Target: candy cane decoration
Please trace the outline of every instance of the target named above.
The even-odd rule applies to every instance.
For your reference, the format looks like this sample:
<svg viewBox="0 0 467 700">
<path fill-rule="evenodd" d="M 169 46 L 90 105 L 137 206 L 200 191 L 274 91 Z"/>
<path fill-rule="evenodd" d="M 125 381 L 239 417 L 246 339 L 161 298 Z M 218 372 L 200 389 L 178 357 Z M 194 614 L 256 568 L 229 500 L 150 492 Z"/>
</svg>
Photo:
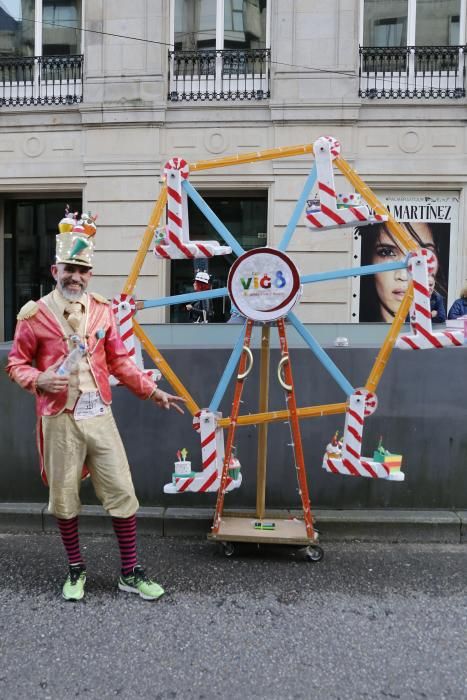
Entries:
<svg viewBox="0 0 467 700">
<path fill-rule="evenodd" d="M 185 160 L 177 158 L 172 158 L 165 165 L 163 173 L 167 183 L 167 234 L 172 247 L 179 251 L 179 258 L 194 258 L 193 253 L 184 245 L 188 238 L 188 207 L 186 194 L 182 189 L 182 180 L 188 178 L 189 174 L 189 167 Z M 169 251 L 165 250 L 166 246 L 162 245 L 156 247 L 163 257 L 171 258 Z"/>
<path fill-rule="evenodd" d="M 198 416 L 196 425 L 199 425 L 199 429 L 201 441 L 202 471 L 190 476 L 174 476 L 173 481 L 164 486 L 164 493 L 203 492 L 214 492 L 218 490 L 220 485 L 224 458 L 224 433 L 222 428 L 217 426 L 217 417 L 221 414 L 215 414 L 208 410 L 202 410 Z M 227 492 L 241 486 L 242 476 L 240 472 L 238 478 L 227 477 Z"/>
<path fill-rule="evenodd" d="M 125 293 L 113 298 L 112 305 L 112 310 L 115 315 L 119 329 L 120 336 L 127 351 L 130 357 L 134 360 L 136 354 L 135 339 L 132 319 L 136 311 L 136 303 L 133 297 Z"/>
<path fill-rule="evenodd" d="M 320 203 L 319 208 L 310 207 L 306 212 L 306 222 L 308 227 L 314 229 L 332 229 L 342 226 L 356 225 L 361 226 L 377 222 L 386 221 L 388 217 L 383 215 L 376 214 L 371 217 L 367 205 L 349 206 L 345 208 L 337 208 L 337 195 L 334 182 L 333 165 L 333 160 L 340 155 L 340 143 L 332 137 L 321 137 L 314 143 L 313 150 L 317 169 L 319 197 Z"/>
<path fill-rule="evenodd" d="M 322 465 L 325 470 L 334 474 L 338 474 L 371 478 L 378 478 L 397 481 L 405 480 L 404 474 L 399 469 L 393 470 L 382 462 L 378 462 L 370 458 L 361 458 L 361 451 L 365 414 L 370 415 L 369 411 L 375 411 L 370 407 L 366 407 L 368 395 L 359 390 L 350 396 L 347 408 L 341 456 L 336 457 L 326 453 L 324 456 Z M 370 405 L 372 400 L 370 397 Z"/>
<path fill-rule="evenodd" d="M 125 294 L 121 294 L 113 298 L 112 305 L 112 310 L 116 318 L 118 330 L 121 338 L 130 358 L 134 361 L 137 367 L 143 371 L 156 382 L 160 380 L 162 374 L 157 370 L 145 370 L 143 362 L 141 346 L 139 341 L 134 334 L 133 325 L 133 317 L 136 312 L 136 304 L 135 300 L 132 296 Z M 119 382 L 115 377 L 111 377 L 111 385 L 119 384 Z"/>
<path fill-rule="evenodd" d="M 424 335 L 432 333 L 432 321 L 430 303 L 431 292 L 429 286 L 429 275 L 432 275 L 435 271 L 437 259 L 433 252 L 423 248 L 416 252 L 409 253 L 407 269 L 412 278 L 414 290 L 414 297 L 411 305 L 410 314 L 410 321 L 413 334 L 414 333 L 420 332 Z"/>
<path fill-rule="evenodd" d="M 378 401 L 377 397 L 375 393 L 371 392 L 365 388 L 359 388 L 355 390 L 355 395 L 364 397 L 365 404 L 364 407 L 364 417 L 367 417 L 373 414 L 376 410 L 378 406 Z"/>
<path fill-rule="evenodd" d="M 433 274 L 436 266 L 436 257 L 432 251 L 423 248 L 410 254 L 408 260 L 408 271 L 412 278 L 414 293 L 414 297 L 411 307 L 410 313 L 411 333 L 400 335 L 396 342 L 396 347 L 400 349 L 409 349 L 416 350 L 459 346 L 463 346 L 464 336 L 463 330 L 451 331 L 446 330 L 433 332 L 430 302 L 429 274 Z"/>
<path fill-rule="evenodd" d="M 231 248 L 227 246 L 222 246 L 216 241 L 189 241 L 189 228 L 187 195 L 181 183 L 189 177 L 189 166 L 185 160 L 174 157 L 165 164 L 163 173 L 167 183 L 167 216 L 168 222 L 165 230 L 158 230 L 154 250 L 156 257 L 167 259 L 184 259 L 209 258 L 218 255 L 225 255 L 231 253 Z"/>
<path fill-rule="evenodd" d="M 205 492 L 218 489 L 213 488 L 216 481 L 219 482 L 219 469 L 218 460 L 222 466 L 223 452 L 223 440 L 219 441 L 219 437 L 224 434 L 222 429 L 216 429 L 216 423 L 214 413 L 207 411 L 201 411 L 200 420 L 200 429 L 202 464 L 202 471 L 197 476 L 186 478 L 183 477 L 175 478 L 175 484 L 178 492 L 188 491 Z"/>
<path fill-rule="evenodd" d="M 342 451 L 342 464 L 343 470 L 347 470 L 349 474 L 366 476 L 374 478 L 381 477 L 386 479 L 389 474 L 389 470 L 382 465 L 380 473 L 374 470 L 371 464 L 366 460 L 361 458 L 361 453 L 365 408 L 366 402 L 363 396 L 353 395 L 350 398 L 346 414 L 346 418 Z"/>
</svg>

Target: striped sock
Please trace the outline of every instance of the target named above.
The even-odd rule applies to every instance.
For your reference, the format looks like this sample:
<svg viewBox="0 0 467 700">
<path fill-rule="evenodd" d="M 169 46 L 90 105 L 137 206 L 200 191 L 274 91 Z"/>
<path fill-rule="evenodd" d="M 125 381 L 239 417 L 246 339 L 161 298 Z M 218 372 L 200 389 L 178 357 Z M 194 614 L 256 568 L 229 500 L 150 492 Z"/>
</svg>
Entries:
<svg viewBox="0 0 467 700">
<path fill-rule="evenodd" d="M 129 575 L 137 564 L 136 535 L 136 514 L 126 518 L 112 517 L 112 523 L 118 542 L 121 558 L 121 568 L 123 577 Z"/>
<path fill-rule="evenodd" d="M 67 519 L 56 518 L 63 544 L 65 548 L 68 559 L 69 565 L 82 564 L 84 563 L 80 550 L 78 528 L 78 516 L 73 517 L 75 518 Z"/>
</svg>

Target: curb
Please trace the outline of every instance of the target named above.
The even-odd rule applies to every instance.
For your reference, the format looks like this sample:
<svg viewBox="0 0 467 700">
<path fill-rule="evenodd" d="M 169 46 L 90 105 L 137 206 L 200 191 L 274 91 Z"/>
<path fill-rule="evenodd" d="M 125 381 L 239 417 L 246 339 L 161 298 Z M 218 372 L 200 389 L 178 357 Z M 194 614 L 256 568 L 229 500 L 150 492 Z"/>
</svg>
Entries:
<svg viewBox="0 0 467 700">
<path fill-rule="evenodd" d="M 314 509 L 314 514 L 321 542 L 350 541 L 419 543 L 424 542 L 457 544 L 462 543 L 467 544 L 467 510 L 404 510 L 394 509 L 340 510 Z M 205 537 L 210 531 L 215 510 L 209 508 L 142 507 L 138 512 L 138 530 L 140 534 L 162 537 Z M 0 503 L 0 533 L 56 533 L 55 519 L 47 511 L 47 505 L 43 503 Z M 110 519 L 101 506 L 83 506 L 80 518 L 80 531 L 89 534 L 109 534 L 113 532 Z M 267 513 L 268 518 L 300 517 L 300 511 L 272 510 Z M 252 509 L 240 509 L 228 513 L 254 519 L 256 512 Z"/>
</svg>

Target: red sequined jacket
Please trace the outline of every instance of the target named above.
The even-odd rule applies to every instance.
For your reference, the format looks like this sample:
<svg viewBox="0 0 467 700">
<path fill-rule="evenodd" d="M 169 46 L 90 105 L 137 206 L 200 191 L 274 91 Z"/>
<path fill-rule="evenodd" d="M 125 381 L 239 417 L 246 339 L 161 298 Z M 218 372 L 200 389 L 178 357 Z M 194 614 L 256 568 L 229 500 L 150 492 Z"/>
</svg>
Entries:
<svg viewBox="0 0 467 700">
<path fill-rule="evenodd" d="M 68 342 L 58 321 L 43 301 L 30 302 L 22 309 L 28 309 L 19 315 L 12 349 L 9 355 L 6 370 L 12 380 L 36 396 L 36 409 L 38 417 L 56 415 L 63 410 L 67 401 L 67 389 L 55 394 L 40 391 L 37 387 L 37 379 L 40 373 L 68 354 Z M 89 297 L 89 304 L 86 330 L 90 367 L 104 404 L 110 404 L 112 399 L 109 375 L 114 376 L 140 398 L 145 399 L 150 397 L 156 386 L 153 380 L 140 370 L 130 358 L 119 335 L 110 305 L 102 296 L 91 293 Z"/>
</svg>

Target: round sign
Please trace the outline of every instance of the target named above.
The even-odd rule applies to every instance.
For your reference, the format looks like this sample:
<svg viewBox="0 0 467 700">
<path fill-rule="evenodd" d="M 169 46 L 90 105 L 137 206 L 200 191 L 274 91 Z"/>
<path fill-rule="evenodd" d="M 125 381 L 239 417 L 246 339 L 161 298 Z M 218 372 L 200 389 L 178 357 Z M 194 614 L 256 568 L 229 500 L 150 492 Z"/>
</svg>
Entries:
<svg viewBox="0 0 467 700">
<path fill-rule="evenodd" d="M 271 321 L 285 316 L 298 300 L 301 292 L 300 280 L 298 271 L 291 259 L 279 250 L 264 247 L 248 251 L 236 260 L 230 270 L 227 283 L 229 295 L 233 305 L 247 318 L 258 321 Z"/>
</svg>

